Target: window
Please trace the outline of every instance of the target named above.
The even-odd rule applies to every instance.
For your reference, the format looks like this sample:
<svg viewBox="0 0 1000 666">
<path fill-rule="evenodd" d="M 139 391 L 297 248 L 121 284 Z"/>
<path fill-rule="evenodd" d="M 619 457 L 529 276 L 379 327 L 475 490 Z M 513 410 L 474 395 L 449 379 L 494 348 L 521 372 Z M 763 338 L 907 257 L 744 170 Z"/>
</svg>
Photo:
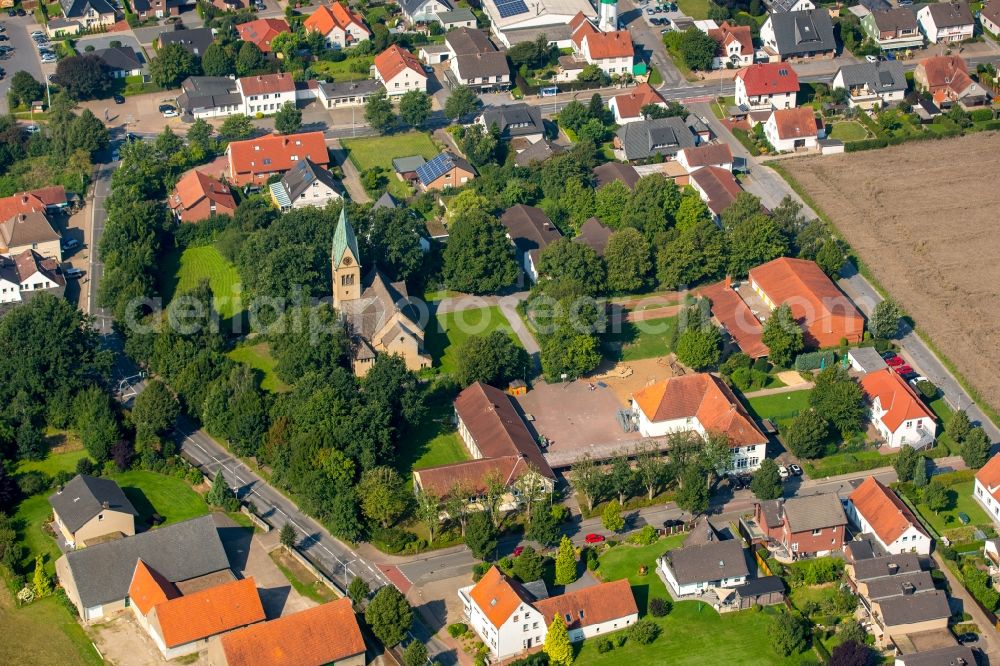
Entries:
<svg viewBox="0 0 1000 666">
<path fill-rule="evenodd" d="M 567 623 L 571 623 L 572 621 L 571 614 L 567 613 L 565 615 L 565 620 Z"/>
<path fill-rule="evenodd" d="M 812 532 L 812 536 L 817 536 L 821 534 L 822 533 L 822 529 L 813 529 Z"/>
<path fill-rule="evenodd" d="M 519 621 L 519 615 L 514 615 L 513 618 L 513 622 L 516 623 Z"/>
<path fill-rule="evenodd" d="M 522 631 L 526 633 L 529 629 L 529 625 L 524 623 Z"/>
<path fill-rule="evenodd" d="M 538 622 L 534 622 L 532 626 L 533 629 L 538 629 Z"/>
<path fill-rule="evenodd" d="M 352 274 L 341 276 L 341 286 L 354 286 L 354 275 Z M 490 604 L 495 606 L 495 600 Z"/>
</svg>

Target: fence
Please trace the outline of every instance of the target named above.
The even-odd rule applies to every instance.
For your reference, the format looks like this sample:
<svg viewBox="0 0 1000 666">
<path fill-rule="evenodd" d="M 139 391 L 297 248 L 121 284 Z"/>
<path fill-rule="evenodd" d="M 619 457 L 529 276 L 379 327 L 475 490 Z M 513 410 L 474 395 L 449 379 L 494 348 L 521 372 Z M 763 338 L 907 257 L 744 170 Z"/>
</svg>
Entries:
<svg viewBox="0 0 1000 666">
<path fill-rule="evenodd" d="M 266 533 L 271 531 L 272 526 L 261 518 L 251 509 L 245 504 L 241 504 L 240 508 L 240 512 L 249 517 L 252 523 Z"/>
<path fill-rule="evenodd" d="M 325 585 L 330 589 L 342 597 L 346 597 L 346 590 L 343 590 L 295 548 L 285 548 L 286 551 L 300 564 L 314 575 Z"/>
</svg>

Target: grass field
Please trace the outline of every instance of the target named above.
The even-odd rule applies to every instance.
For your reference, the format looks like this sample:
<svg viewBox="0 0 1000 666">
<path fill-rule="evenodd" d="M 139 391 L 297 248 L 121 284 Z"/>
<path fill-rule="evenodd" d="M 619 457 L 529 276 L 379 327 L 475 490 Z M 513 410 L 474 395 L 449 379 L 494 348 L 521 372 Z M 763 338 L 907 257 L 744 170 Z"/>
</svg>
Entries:
<svg viewBox="0 0 1000 666">
<path fill-rule="evenodd" d="M 119 484 L 128 498 L 140 514 L 137 525 L 148 522 L 150 516 L 155 512 L 164 518 L 164 524 L 170 524 L 205 515 L 209 512 L 208 506 L 200 495 L 194 491 L 185 480 L 148 471 L 134 470 L 112 475 L 111 478 Z"/>
<path fill-rule="evenodd" d="M 970 481 L 947 487 L 946 491 L 951 501 L 950 509 L 936 513 L 921 503 L 917 503 L 917 508 L 926 521 L 940 534 L 944 534 L 949 530 L 962 527 L 962 523 L 958 517 L 958 513 L 964 513 L 970 518 L 970 525 L 991 526 L 991 519 L 981 506 L 973 497 L 974 482 Z"/>
<path fill-rule="evenodd" d="M 439 151 L 427 133 L 410 131 L 405 133 L 356 139 L 343 139 L 341 143 L 359 172 L 375 167 L 379 167 L 392 171 L 392 162 L 394 158 L 416 155 L 429 159 L 437 155 Z M 390 174 L 390 179 L 395 179 L 394 175 Z"/>
<path fill-rule="evenodd" d="M 825 601 L 835 596 L 837 592 L 837 583 L 827 583 L 820 585 L 804 585 L 792 588 L 789 594 L 789 597 L 795 607 L 801 611 L 810 603 L 814 603 L 820 606 Z"/>
<path fill-rule="evenodd" d="M 208 280 L 214 296 L 214 305 L 220 316 L 225 319 L 231 318 L 242 310 L 242 306 L 238 301 L 235 287 L 241 280 L 234 266 L 222 256 L 213 245 L 186 248 L 183 253 L 172 252 L 164 257 L 161 274 L 161 292 L 165 304 L 175 295 L 196 287 L 202 279 Z"/>
<path fill-rule="evenodd" d="M 351 81 L 365 79 L 369 78 L 370 74 L 367 68 L 371 65 L 373 58 L 350 58 L 339 62 L 335 62 L 322 60 L 316 61 L 310 64 L 310 69 L 312 69 L 318 79 L 329 81 Z M 351 65 L 361 61 L 365 66 L 365 71 L 361 72 L 351 71 Z"/>
<path fill-rule="evenodd" d="M 495 330 L 505 330 L 520 347 L 520 344 L 509 323 L 497 306 L 467 310 L 454 313 L 444 313 L 435 317 L 436 325 L 429 325 L 425 332 L 425 348 L 442 372 L 450 373 L 456 371 L 459 350 L 466 339 L 471 335 L 485 335 Z"/>
<path fill-rule="evenodd" d="M 269 553 L 271 558 L 295 590 L 303 596 L 320 604 L 338 599 L 337 595 L 285 551 L 280 548 Z"/>
<path fill-rule="evenodd" d="M 710 5 L 709 0 L 677 0 L 678 9 L 685 14 L 695 20 L 708 19 L 708 12 Z"/>
<path fill-rule="evenodd" d="M 413 470 L 469 460 L 469 455 L 460 437 L 455 430 L 451 396 L 433 396 L 428 402 L 427 411 L 419 427 L 404 437 L 400 444 L 396 467 L 408 482 L 412 479 L 410 473 Z"/>
<path fill-rule="evenodd" d="M 832 128 L 829 133 L 829 138 L 846 142 L 862 140 L 868 137 L 868 132 L 866 128 L 859 123 L 852 121 L 833 121 Z"/>
<path fill-rule="evenodd" d="M 801 411 L 809 406 L 809 389 L 756 397 L 748 399 L 751 411 L 760 419 L 771 419 L 780 429 L 785 426 Z"/>
<path fill-rule="evenodd" d="M 0 642 L 0 663 L 15 664 L 26 666 L 57 664 L 62 666 L 85 665 L 99 666 L 104 663 L 94 648 L 85 632 L 68 611 L 55 597 L 44 598 L 22 608 L 16 608 L 16 603 L 6 584 L 0 584 L 0 634 L 3 638 Z"/>
<path fill-rule="evenodd" d="M 43 555 L 46 572 L 55 575 L 55 561 L 62 555 L 54 539 L 44 531 L 45 524 L 52 515 L 52 509 L 47 500 L 49 492 L 45 492 L 25 499 L 20 504 L 14 515 L 14 521 L 19 534 L 19 540 L 26 550 L 21 566 L 22 572 L 30 575 L 34 568 L 34 562 L 37 555 Z"/>
<path fill-rule="evenodd" d="M 18 467 L 19 472 L 35 471 L 39 471 L 49 476 L 53 476 L 62 471 L 70 472 L 75 474 L 77 462 L 81 459 L 87 456 L 87 451 L 81 447 L 77 449 L 56 455 L 51 455 L 44 459 L 39 461 L 22 461 Z"/>
<path fill-rule="evenodd" d="M 607 355 L 615 360 L 624 361 L 632 361 L 665 356 L 671 352 L 670 342 L 677 325 L 677 317 L 658 318 L 635 323 L 623 322 L 621 331 L 617 333 L 611 333 L 605 337 L 604 345 Z"/>
<path fill-rule="evenodd" d="M 256 344 L 246 344 L 238 346 L 231 351 L 228 355 L 232 360 L 249 366 L 263 375 L 261 386 L 265 390 L 275 393 L 286 392 L 290 387 L 278 378 L 274 370 L 276 363 L 270 352 L 269 346 L 266 342 Z"/>
</svg>

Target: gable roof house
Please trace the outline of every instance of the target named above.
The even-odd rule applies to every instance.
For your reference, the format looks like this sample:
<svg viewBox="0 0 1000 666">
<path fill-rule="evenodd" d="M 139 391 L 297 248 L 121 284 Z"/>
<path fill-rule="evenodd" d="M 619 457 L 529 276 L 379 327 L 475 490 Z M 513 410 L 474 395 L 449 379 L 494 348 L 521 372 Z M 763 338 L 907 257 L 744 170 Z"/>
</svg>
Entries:
<svg viewBox="0 0 1000 666">
<path fill-rule="evenodd" d="M 657 154 L 669 159 L 676 156 L 679 151 L 696 145 L 694 135 L 683 119 L 676 117 L 668 117 L 631 122 L 619 128 L 616 132 L 614 143 L 616 156 L 627 161 L 647 160 Z"/>
<path fill-rule="evenodd" d="M 645 437 L 665 437 L 673 433 L 684 432 L 695 433 L 706 441 L 710 434 L 724 435 L 728 440 L 732 454 L 730 470 L 745 472 L 756 470 L 766 455 L 767 438 L 758 428 L 749 414 L 729 387 L 717 376 L 707 373 L 694 373 L 689 375 L 677 376 L 651 384 L 632 395 L 631 410 L 639 431 Z"/>
<path fill-rule="evenodd" d="M 925 5 L 917 11 L 917 19 L 922 31 L 930 43 L 956 43 L 973 37 L 975 21 L 967 3 L 962 0 L 955 2 L 938 2 Z"/>
<path fill-rule="evenodd" d="M 925 405 L 910 385 L 891 368 L 885 368 L 877 371 L 868 373 L 861 378 L 860 382 L 870 409 L 869 414 L 870 420 L 887 446 L 894 448 L 908 446 L 917 449 L 933 446 L 937 425 L 935 416 Z"/>
<path fill-rule="evenodd" d="M 729 171 L 733 170 L 733 155 L 728 143 L 704 144 L 679 151 L 676 160 L 689 174 L 706 167 L 716 167 Z"/>
<path fill-rule="evenodd" d="M 41 293 L 47 293 L 61 298 L 65 293 L 66 279 L 60 271 L 58 262 L 51 258 L 44 258 L 33 250 L 29 249 L 10 257 L 0 256 L 0 304 L 17 303 L 25 302 L 35 295 Z"/>
<path fill-rule="evenodd" d="M 271 666 L 365 666 L 365 644 L 350 599 L 342 598 L 302 611 L 226 633 L 209 645 L 209 662 L 218 666 L 256 666 L 264 664 Z"/>
<path fill-rule="evenodd" d="M 0 198 L 0 220 L 7 220 L 20 213 L 37 212 L 44 213 L 57 211 L 65 208 L 69 203 L 64 186 L 48 186 L 34 190 L 22 192 L 6 197 Z"/>
<path fill-rule="evenodd" d="M 743 189 L 738 183 L 730 170 L 715 166 L 706 166 L 691 173 L 689 182 L 692 187 L 699 195 L 711 212 L 715 221 L 719 221 L 723 212 L 734 202 Z"/>
<path fill-rule="evenodd" d="M 1000 35 L 1000 1 L 996 0 L 991 0 L 984 5 L 980 12 L 979 17 L 980 23 L 984 31 L 989 33 L 994 36 Z"/>
<path fill-rule="evenodd" d="M 130 76 L 137 76 L 142 74 L 143 64 L 138 54 L 130 47 L 121 46 L 98 49 L 91 54 L 100 59 L 103 69 L 113 78 L 124 78 Z"/>
<path fill-rule="evenodd" d="M 739 539 L 721 540 L 707 521 L 694 529 L 707 529 L 707 538 L 696 543 L 690 541 L 692 533 L 683 547 L 669 551 L 657 560 L 658 567 L 667 583 L 673 598 L 704 594 L 715 588 L 733 588 L 745 584 L 751 577 L 742 543 Z"/>
<path fill-rule="evenodd" d="M 307 132 L 283 136 L 270 135 L 248 140 L 231 142 L 226 149 L 229 176 L 232 182 L 238 186 L 251 185 L 263 185 L 271 175 L 284 173 L 293 167 L 300 160 L 309 159 L 316 164 L 325 167 L 330 163 L 329 153 L 326 146 L 324 134 L 320 132 Z"/>
<path fill-rule="evenodd" d="M 984 508 L 994 523 L 1000 525 L 1000 455 L 994 455 L 981 469 L 976 472 L 975 477 L 973 496 Z"/>
<path fill-rule="evenodd" d="M 763 43 L 763 48 L 772 62 L 813 58 L 833 58 L 836 52 L 836 43 L 833 30 L 833 23 L 826 8 L 792 12 L 772 13 L 760 28 L 760 37 Z"/>
<path fill-rule="evenodd" d="M 417 181 L 422 191 L 440 190 L 459 187 L 478 175 L 474 167 L 466 160 L 448 151 L 444 151 L 425 163 L 416 168 Z"/>
<path fill-rule="evenodd" d="M 190 53 L 200 57 L 204 55 L 206 48 L 214 42 L 214 36 L 211 28 L 197 28 L 195 29 L 173 30 L 173 31 L 161 33 L 157 38 L 158 48 L 161 49 L 170 44 L 177 43 Z"/>
<path fill-rule="evenodd" d="M 876 11 L 872 11 L 861 19 L 861 25 L 868 37 L 872 39 L 884 50 L 917 48 L 923 46 L 924 39 L 919 29 L 916 13 L 911 5 Z"/>
<path fill-rule="evenodd" d="M 428 78 L 418 60 L 407 50 L 394 44 L 375 57 L 373 65 L 376 79 L 384 85 L 387 93 L 390 97 L 404 94 L 412 90 L 418 90 L 426 92 Z"/>
<path fill-rule="evenodd" d="M 196 169 L 191 169 L 180 178 L 168 197 L 168 205 L 178 221 L 191 223 L 204 220 L 214 214 L 234 216 L 236 209 L 236 202 L 228 185 Z"/>
<path fill-rule="evenodd" d="M 642 83 L 629 91 L 613 96 L 608 103 L 608 107 L 612 112 L 616 123 L 620 125 L 645 119 L 641 109 L 649 105 L 653 105 L 663 108 L 667 108 L 667 102 L 658 91 L 647 83 Z"/>
<path fill-rule="evenodd" d="M 736 105 L 747 111 L 769 111 L 773 109 L 795 108 L 800 85 L 795 71 L 788 63 L 758 63 L 738 71 L 734 80 Z"/>
<path fill-rule="evenodd" d="M 815 262 L 801 259 L 782 257 L 749 270 L 750 286 L 769 308 L 774 309 L 784 303 L 789 303 L 793 317 L 804 328 L 806 344 L 817 347 L 839 346 L 841 338 L 847 339 L 849 344 L 858 342 L 862 339 L 864 328 L 864 318 L 853 304 L 822 271 Z"/>
<path fill-rule="evenodd" d="M 56 570 L 60 583 L 87 624 L 125 609 L 129 602 L 129 590 L 137 562 L 141 559 L 185 595 L 233 579 L 228 560 L 212 516 L 204 516 L 144 532 L 121 539 L 97 544 L 67 553 L 56 562 Z"/>
<path fill-rule="evenodd" d="M 903 66 L 899 61 L 886 61 L 873 63 L 866 62 L 842 66 L 837 72 L 832 83 L 833 88 L 845 88 L 848 92 L 848 103 L 851 108 L 859 107 L 868 110 L 877 106 L 883 108 L 903 101 L 908 87 Z"/>
<path fill-rule="evenodd" d="M 322 208 L 333 200 L 344 200 L 344 191 L 342 185 L 331 172 L 306 158 L 300 161 L 287 172 L 280 181 L 269 186 L 271 197 L 276 206 L 283 211 L 310 206 Z"/>
<path fill-rule="evenodd" d="M 816 8 L 812 0 L 770 0 L 766 3 L 769 10 L 775 13 L 782 12 L 803 11 Z"/>
<path fill-rule="evenodd" d="M 917 88 L 931 93 L 936 104 L 940 106 L 955 103 L 966 109 L 984 105 L 990 102 L 990 95 L 982 86 L 971 78 L 966 61 L 958 54 L 948 56 L 933 56 L 920 61 L 914 71 L 914 81 Z"/>
<path fill-rule="evenodd" d="M 764 132 L 767 139 L 778 152 L 789 152 L 802 149 L 815 149 L 820 136 L 820 122 L 817 118 L 811 106 L 786 109 L 774 109 L 764 125 Z"/>
<path fill-rule="evenodd" d="M 193 76 L 185 79 L 181 84 L 182 93 L 177 97 L 178 105 L 184 115 L 196 119 L 223 117 L 240 113 L 244 113 L 243 96 L 236 81 L 229 77 L 221 77 Z"/>
<path fill-rule="evenodd" d="M 894 666 L 973 666 L 977 663 L 976 655 L 970 647 L 962 645 L 952 645 L 913 653 L 896 655 Z"/>
<path fill-rule="evenodd" d="M 543 211 L 539 208 L 522 204 L 518 204 L 504 211 L 500 218 L 500 222 L 506 229 L 508 237 L 514 245 L 518 256 L 518 263 L 532 282 L 537 282 L 539 278 L 538 267 L 541 253 L 548 245 L 562 238 L 562 234 Z"/>
<path fill-rule="evenodd" d="M 598 256 L 603 257 L 607 248 L 608 242 L 615 231 L 604 224 L 596 217 L 591 217 L 581 226 L 577 235 L 572 238 L 573 241 L 587 246 L 594 250 Z"/>
<path fill-rule="evenodd" d="M 755 506 L 754 518 L 770 540 L 780 545 L 786 557 L 794 558 L 820 556 L 841 550 L 844 544 L 846 527 L 848 522 L 839 497 L 832 493 L 820 494 L 757 502 Z"/>
<path fill-rule="evenodd" d="M 710 300 L 712 316 L 743 353 L 754 359 L 765 357 L 769 354 L 769 348 L 762 342 L 763 326 L 757 316 L 728 277 L 718 282 L 702 288 L 701 295 Z M 744 289 L 749 287 L 739 286 Z"/>
<path fill-rule="evenodd" d="M 270 114 L 278 111 L 286 104 L 296 104 L 297 88 L 295 80 L 290 73 L 283 72 L 243 77 L 237 80 L 237 86 L 244 100 L 244 114 L 248 116 L 254 116 L 259 113 L 264 114 Z"/>
<path fill-rule="evenodd" d="M 712 61 L 711 69 L 723 69 L 729 66 L 736 68 L 746 67 L 753 63 L 754 51 L 751 31 L 749 26 L 731 24 L 726 20 L 718 28 L 710 29 L 706 32 L 717 44 L 717 49 Z"/>
<path fill-rule="evenodd" d="M 329 7 L 322 5 L 304 21 L 303 26 L 307 32 L 317 32 L 324 37 L 329 48 L 344 48 L 370 39 L 371 33 L 360 16 L 339 2 L 335 2 Z"/>
<path fill-rule="evenodd" d="M 510 68 L 508 64 L 505 50 L 498 50 L 492 43 L 483 31 L 463 27 L 448 32 L 444 38 L 450 54 L 449 67 L 460 84 L 469 86 L 480 91 L 504 90 L 510 87 L 511 81 Z"/>
<path fill-rule="evenodd" d="M 61 236 L 43 212 L 36 210 L 24 211 L 0 220 L 0 256 L 12 257 L 21 254 L 27 250 L 33 250 L 43 257 L 52 258 L 61 264 L 62 260 L 62 253 Z"/>
<path fill-rule="evenodd" d="M 408 24 L 413 25 L 420 23 L 434 23 L 439 22 L 438 15 L 439 13 L 452 10 L 454 8 L 452 3 L 447 0 L 400 0 L 398 4 Z"/>
<path fill-rule="evenodd" d="M 329 109 L 354 106 L 363 106 L 373 94 L 383 89 L 382 83 L 372 79 L 336 82 L 321 81 L 317 83 L 316 97 L 325 108 Z"/>
<path fill-rule="evenodd" d="M 524 150 L 528 145 L 537 143 L 544 138 L 544 125 L 540 109 L 536 106 L 520 103 L 514 104 L 487 107 L 475 121 L 489 130 L 495 124 L 502 140 L 511 141 L 514 146 L 515 150 Z"/>
<path fill-rule="evenodd" d="M 451 10 L 439 11 L 435 14 L 443 29 L 447 32 L 454 29 L 461 28 L 476 28 L 478 23 L 476 15 L 468 7 L 459 7 Z"/>
<path fill-rule="evenodd" d="M 896 494 L 873 477 L 867 477 L 864 482 L 849 495 L 847 506 L 847 517 L 863 532 L 871 534 L 877 542 L 887 553 L 894 554 L 909 552 L 925 555 L 929 554 L 932 540 L 913 513 Z"/>
<path fill-rule="evenodd" d="M 271 42 L 273 38 L 280 34 L 290 32 L 290 26 L 284 19 L 276 18 L 263 18 L 236 25 L 241 40 L 254 43 L 263 53 L 268 54 L 272 53 Z"/>
<path fill-rule="evenodd" d="M 600 31 L 583 12 L 578 12 L 569 23 L 574 56 L 579 61 L 596 65 L 608 76 L 618 76 L 631 73 L 634 59 L 634 50 L 629 30 Z"/>
<path fill-rule="evenodd" d="M 599 190 L 615 181 L 619 181 L 627 187 L 630 191 L 634 189 L 641 177 L 637 171 L 632 165 L 615 162 L 606 162 L 593 168 L 592 172 L 595 183 L 595 189 Z"/>
<path fill-rule="evenodd" d="M 60 5 L 65 18 L 77 21 L 86 29 L 111 26 L 116 22 L 117 17 L 115 7 L 107 0 L 60 0 Z"/>
<path fill-rule="evenodd" d="M 54 518 L 63 539 L 70 548 L 82 548 L 92 543 L 98 543 L 109 538 L 131 536 L 135 534 L 134 520 L 138 513 L 117 484 L 111 480 L 79 474 L 47 498 L 53 510 Z"/>
</svg>

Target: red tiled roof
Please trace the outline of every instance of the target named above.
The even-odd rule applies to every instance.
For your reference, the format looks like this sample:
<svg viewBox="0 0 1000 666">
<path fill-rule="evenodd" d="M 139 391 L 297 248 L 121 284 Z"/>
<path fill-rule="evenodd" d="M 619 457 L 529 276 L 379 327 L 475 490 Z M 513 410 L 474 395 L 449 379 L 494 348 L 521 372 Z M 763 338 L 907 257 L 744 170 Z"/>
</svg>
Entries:
<svg viewBox="0 0 1000 666">
<path fill-rule="evenodd" d="M 601 32 L 580 12 L 575 16 L 570 23 L 572 34 L 571 39 L 578 49 L 582 51 L 585 39 L 591 59 L 601 59 L 631 57 L 635 55 L 630 34 L 628 30 Z"/>
<path fill-rule="evenodd" d="M 996 499 L 1000 500 L 1000 454 L 993 456 L 974 476 L 986 490 Z"/>
<path fill-rule="evenodd" d="M 818 133 L 818 127 L 815 115 L 811 106 L 784 109 L 775 109 L 772 113 L 774 119 L 778 137 L 782 139 L 794 139 L 808 137 L 816 137 Z"/>
<path fill-rule="evenodd" d="M 638 609 L 628 579 L 620 579 L 615 581 L 595 585 L 537 601 L 533 605 L 545 618 L 547 624 L 555 616 L 561 616 L 566 622 L 567 628 L 571 630 L 604 623 L 638 614 Z"/>
<path fill-rule="evenodd" d="M 662 105 L 665 106 L 666 102 L 660 93 L 647 83 L 643 83 L 626 93 L 617 95 L 613 98 L 619 114 L 620 118 L 635 118 L 641 116 L 641 109 L 650 104 Z"/>
<path fill-rule="evenodd" d="M 176 586 L 146 564 L 140 558 L 137 562 L 129 589 L 129 600 L 144 616 L 157 604 L 179 597 L 180 593 Z"/>
<path fill-rule="evenodd" d="M 470 591 L 469 595 L 493 626 L 498 628 L 523 604 L 531 605 L 529 596 L 517 582 L 509 579 L 501 573 L 496 566 L 492 566 L 480 580 Z"/>
<path fill-rule="evenodd" d="M 406 69 L 411 69 L 422 77 L 427 78 L 420 63 L 411 52 L 394 44 L 374 58 L 374 65 L 383 81 L 388 82 Z"/>
<path fill-rule="evenodd" d="M 871 402 L 877 397 L 884 412 L 880 419 L 890 431 L 894 432 L 906 421 L 926 418 L 936 422 L 935 417 L 903 378 L 890 368 L 885 368 L 881 370 L 868 373 L 861 378 L 860 385 Z"/>
<path fill-rule="evenodd" d="M 926 82 L 932 93 L 947 91 L 956 97 L 967 89 L 973 82 L 968 73 L 968 67 L 964 59 L 960 56 L 955 55 L 947 56 L 942 55 L 923 59 L 918 65 L 918 69 L 923 71 Z M 936 96 L 937 102 L 946 98 L 942 95 Z"/>
<path fill-rule="evenodd" d="M 266 619 L 253 577 L 249 577 L 205 589 L 156 604 L 152 609 L 164 642 L 168 648 L 185 644 L 258 622 Z"/>
<path fill-rule="evenodd" d="M 797 92 L 799 88 L 798 78 L 794 69 L 788 63 L 761 63 L 748 66 L 738 71 L 736 76 L 743 80 L 746 91 L 748 96 L 768 95 Z"/>
<path fill-rule="evenodd" d="M 911 525 L 924 534 L 924 530 L 912 512 L 893 491 L 886 487 L 873 477 L 868 476 L 863 483 L 848 496 L 860 515 L 864 517 L 874 532 L 885 545 L 893 544 Z"/>
<path fill-rule="evenodd" d="M 296 84 L 291 74 L 285 73 L 274 73 L 270 74 L 243 77 L 237 80 L 245 95 L 255 95 L 269 93 L 273 94 L 294 92 L 296 89 Z"/>
<path fill-rule="evenodd" d="M 218 206 L 231 210 L 235 210 L 236 204 L 232 193 L 227 185 L 195 169 L 191 169 L 183 175 L 177 183 L 173 192 L 170 197 L 170 208 L 175 209 L 180 208 L 184 210 L 189 210 L 202 200 L 207 198 L 215 202 Z"/>
<path fill-rule="evenodd" d="M 353 24 L 367 31 L 362 19 L 339 2 L 335 2 L 331 7 L 321 6 L 303 22 L 304 27 L 307 31 L 312 30 L 326 36 L 337 26 L 346 31 L 349 26 Z"/>
<path fill-rule="evenodd" d="M 725 164 L 732 164 L 733 160 L 732 151 L 727 143 L 717 143 L 715 144 L 704 144 L 690 148 L 685 148 L 680 151 L 689 167 L 695 167 L 718 166 Z"/>
<path fill-rule="evenodd" d="M 763 326 L 737 292 L 731 288 L 729 280 L 724 280 L 702 289 L 700 294 L 710 300 L 712 313 L 736 342 L 742 351 L 752 358 L 760 358 L 769 355 L 769 349 L 762 341 Z"/>
<path fill-rule="evenodd" d="M 727 47 L 734 42 L 740 43 L 740 51 L 741 55 L 752 55 L 753 51 L 752 34 L 749 26 L 732 25 L 725 21 L 716 29 L 711 29 L 707 31 L 708 36 L 712 37 L 719 45 L 715 55 L 725 58 L 728 54 Z"/>
<path fill-rule="evenodd" d="M 690 176 L 691 181 L 704 192 L 708 199 L 706 203 L 709 208 L 715 215 L 719 215 L 732 204 L 743 190 L 729 170 L 714 166 L 708 166 L 693 172 Z"/>
<path fill-rule="evenodd" d="M 492 475 L 511 485 L 530 470 L 523 458 L 516 456 L 502 456 L 494 458 L 485 458 L 442 465 L 414 471 L 414 476 L 418 478 L 420 487 L 425 491 L 439 497 L 446 497 L 456 486 L 472 494 L 479 495 L 487 490 L 487 481 Z"/>
<path fill-rule="evenodd" d="M 56 206 L 66 204 L 67 200 L 65 188 L 61 186 L 50 186 L 30 191 L 22 192 L 6 197 L 0 198 L 0 220 L 7 220 L 21 213 L 36 212 L 44 212 L 47 206 Z"/>
<path fill-rule="evenodd" d="M 241 40 L 252 42 L 263 52 L 267 53 L 271 51 L 271 40 L 280 33 L 290 32 L 289 24 L 284 19 L 264 18 L 236 25 Z"/>
<path fill-rule="evenodd" d="M 349 599 L 344 598 L 296 613 L 224 634 L 220 639 L 227 666 L 318 666 L 334 663 L 365 652 L 365 644 Z"/>
<path fill-rule="evenodd" d="M 307 158 L 318 165 L 325 167 L 330 163 L 329 155 L 322 132 L 307 132 L 285 136 L 269 135 L 250 140 L 231 142 L 228 148 L 231 177 L 238 183 L 242 184 L 248 175 L 285 172 L 301 160 Z"/>
<path fill-rule="evenodd" d="M 697 373 L 669 378 L 648 386 L 633 394 L 633 399 L 651 423 L 689 417 L 697 417 L 703 428 L 708 431 L 727 435 L 731 446 L 736 447 L 766 443 L 767 439 L 759 430 L 748 413 L 727 385 L 719 378 L 708 373 Z"/>
</svg>

